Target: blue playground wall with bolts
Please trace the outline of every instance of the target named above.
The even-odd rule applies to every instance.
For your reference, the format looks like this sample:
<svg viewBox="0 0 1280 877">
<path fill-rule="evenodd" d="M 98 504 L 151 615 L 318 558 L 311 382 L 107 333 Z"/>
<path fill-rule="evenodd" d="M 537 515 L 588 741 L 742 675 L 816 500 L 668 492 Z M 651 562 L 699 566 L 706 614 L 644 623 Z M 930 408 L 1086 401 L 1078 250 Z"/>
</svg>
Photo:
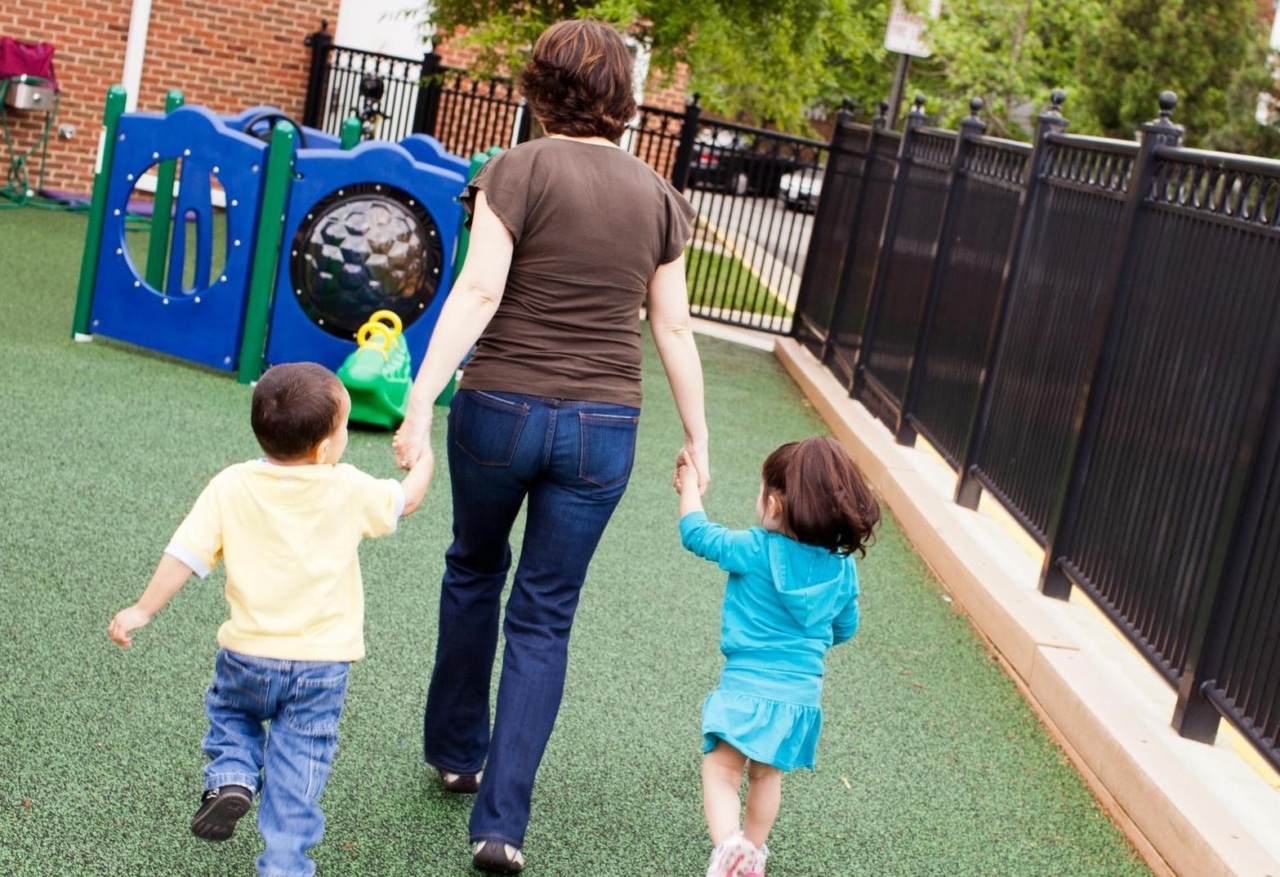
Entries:
<svg viewBox="0 0 1280 877">
<path fill-rule="evenodd" d="M 396 143 L 359 142 L 358 122 L 339 138 L 292 124 L 278 109 L 257 106 L 234 116 L 219 116 L 204 107 L 182 105 L 181 95 L 171 91 L 165 113 L 125 113 L 123 88 L 109 90 L 73 330 L 79 341 L 100 335 L 236 374 L 242 382 L 252 382 L 267 365 L 307 359 L 336 370 L 357 347 L 355 334 L 374 312 L 390 310 L 400 317 L 412 362 L 420 362 L 453 278 L 461 224 L 460 196 L 469 165 L 423 134 Z M 136 238 L 138 194 L 154 190 L 146 253 Z"/>
</svg>

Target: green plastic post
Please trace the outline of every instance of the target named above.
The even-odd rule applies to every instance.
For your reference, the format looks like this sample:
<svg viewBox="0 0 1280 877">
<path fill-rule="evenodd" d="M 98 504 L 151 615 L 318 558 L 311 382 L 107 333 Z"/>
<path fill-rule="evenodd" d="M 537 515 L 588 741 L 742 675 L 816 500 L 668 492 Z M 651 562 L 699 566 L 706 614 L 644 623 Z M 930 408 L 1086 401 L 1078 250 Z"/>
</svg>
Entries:
<svg viewBox="0 0 1280 877">
<path fill-rule="evenodd" d="M 459 233 L 457 247 L 453 265 L 453 278 L 456 280 L 462 268 L 469 245 L 469 226 L 464 223 Z M 473 179 L 488 160 L 497 155 L 502 151 L 500 147 L 494 146 L 484 152 L 478 152 L 471 155 L 467 176 L 468 182 Z"/>
<path fill-rule="evenodd" d="M 362 126 L 360 118 L 353 114 L 346 119 L 341 126 L 340 135 L 340 145 L 342 150 L 348 150 L 352 149 L 359 144 L 362 134 Z"/>
<path fill-rule="evenodd" d="M 287 121 L 279 121 L 273 128 L 267 154 L 264 187 L 258 227 L 256 235 L 237 376 L 240 383 L 252 383 L 261 375 L 271 306 L 292 172 L 297 129 Z"/>
<path fill-rule="evenodd" d="M 454 283 L 461 272 L 469 246 L 469 227 L 465 222 L 459 233 L 452 274 Z M 471 157 L 467 175 L 468 182 L 473 179 L 488 160 L 497 155 L 502 151 L 501 147 L 493 146 L 486 151 L 474 153 Z M 441 406 L 449 406 L 456 391 L 460 372 L 456 372 L 437 398 L 435 404 Z"/>
<path fill-rule="evenodd" d="M 97 268 L 99 259 L 107 198 L 119 120 L 125 109 L 127 92 L 121 85 L 113 85 L 108 89 L 103 118 L 104 127 L 95 174 L 72 329 L 72 337 L 77 340 L 91 339 L 90 322 Z"/>
<path fill-rule="evenodd" d="M 177 160 L 171 159 L 160 164 L 157 177 L 157 185 L 154 199 L 145 280 L 152 288 L 163 291 L 166 261 L 169 253 L 172 208 Z M 168 92 L 166 97 L 165 114 L 170 113 L 183 105 L 186 99 L 180 90 L 174 89 Z"/>
</svg>

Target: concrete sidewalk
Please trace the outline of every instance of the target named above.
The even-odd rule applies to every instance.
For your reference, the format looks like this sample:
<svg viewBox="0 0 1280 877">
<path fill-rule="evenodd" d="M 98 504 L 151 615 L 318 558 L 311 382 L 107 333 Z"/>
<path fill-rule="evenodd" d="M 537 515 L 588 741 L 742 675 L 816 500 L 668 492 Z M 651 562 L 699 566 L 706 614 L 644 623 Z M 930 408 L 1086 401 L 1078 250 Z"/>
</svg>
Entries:
<svg viewBox="0 0 1280 877">
<path fill-rule="evenodd" d="M 871 416 L 806 349 L 791 339 L 778 339 L 774 352 L 836 437 L 851 451 L 913 544 L 981 634 L 1103 804 L 1156 874 L 1189 877 L 1280 877 L 1280 791 L 1275 774 L 1224 726 L 1213 747 L 1183 739 L 1170 726 L 1176 694 L 1078 591 L 1069 603 L 1043 597 L 1037 590 L 1041 552 L 998 513 L 966 510 L 952 502 L 956 474 L 926 449 L 898 446 L 885 426 Z"/>
</svg>

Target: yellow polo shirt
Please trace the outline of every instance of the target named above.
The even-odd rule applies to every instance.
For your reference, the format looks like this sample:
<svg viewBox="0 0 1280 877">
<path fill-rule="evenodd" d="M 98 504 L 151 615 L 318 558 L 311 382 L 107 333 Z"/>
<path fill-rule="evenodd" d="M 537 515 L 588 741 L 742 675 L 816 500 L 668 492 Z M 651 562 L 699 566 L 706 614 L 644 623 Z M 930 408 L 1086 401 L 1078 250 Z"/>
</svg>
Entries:
<svg viewBox="0 0 1280 877">
<path fill-rule="evenodd" d="M 230 466 L 212 479 L 175 533 L 166 551 L 204 578 L 223 558 L 230 617 L 218 630 L 218 645 L 252 656 L 290 660 L 349 661 L 363 658 L 363 595 L 358 550 L 361 539 L 394 533 L 405 502 L 399 480 L 379 480 L 348 464 L 284 466 L 256 460 Z"/>
</svg>

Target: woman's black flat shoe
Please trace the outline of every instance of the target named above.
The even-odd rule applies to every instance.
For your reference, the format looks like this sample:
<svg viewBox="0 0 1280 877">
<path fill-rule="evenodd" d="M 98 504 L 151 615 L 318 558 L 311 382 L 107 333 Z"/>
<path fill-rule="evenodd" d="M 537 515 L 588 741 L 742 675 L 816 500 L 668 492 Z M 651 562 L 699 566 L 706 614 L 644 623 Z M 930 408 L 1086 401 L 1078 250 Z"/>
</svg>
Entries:
<svg viewBox="0 0 1280 877">
<path fill-rule="evenodd" d="M 472 774 L 459 774 L 439 769 L 439 775 L 443 788 L 448 791 L 456 793 L 477 793 L 482 773 Z"/>
</svg>

